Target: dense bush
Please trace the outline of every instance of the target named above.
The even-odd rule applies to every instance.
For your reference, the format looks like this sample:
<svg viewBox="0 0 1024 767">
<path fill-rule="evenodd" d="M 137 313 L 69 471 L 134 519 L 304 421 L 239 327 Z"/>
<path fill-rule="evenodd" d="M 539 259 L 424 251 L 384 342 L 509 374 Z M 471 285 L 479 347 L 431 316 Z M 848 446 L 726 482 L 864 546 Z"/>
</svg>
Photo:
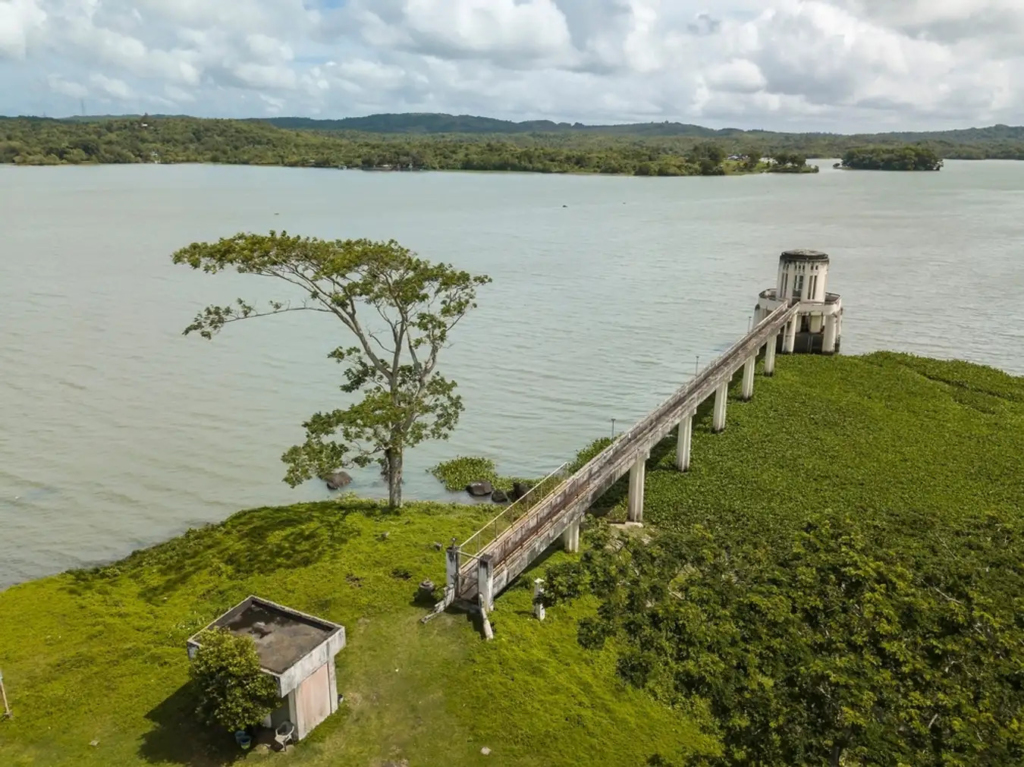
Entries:
<svg viewBox="0 0 1024 767">
<path fill-rule="evenodd" d="M 202 633 L 199 638 L 200 645 L 190 668 L 190 676 L 200 700 L 197 713 L 206 724 L 220 726 L 232 731 L 244 730 L 259 723 L 279 705 L 276 683 L 261 670 L 256 648 L 252 638 L 236 636 L 224 630 L 211 630 Z"/>
</svg>

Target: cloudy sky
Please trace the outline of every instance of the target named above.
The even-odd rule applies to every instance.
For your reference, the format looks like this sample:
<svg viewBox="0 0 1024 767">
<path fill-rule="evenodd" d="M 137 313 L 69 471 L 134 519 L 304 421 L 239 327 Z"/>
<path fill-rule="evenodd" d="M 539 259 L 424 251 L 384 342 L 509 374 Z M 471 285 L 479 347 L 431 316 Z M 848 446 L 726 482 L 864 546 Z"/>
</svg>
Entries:
<svg viewBox="0 0 1024 767">
<path fill-rule="evenodd" d="M 454 0 L 0 0 L 0 113 L 63 115 L 87 113 L 184 113 L 207 116 L 301 115 L 333 118 L 382 112 L 428 111 L 479 114 L 515 119 L 547 118 L 591 123 L 675 120 L 722 127 L 837 130 L 959 127 L 1024 122 L 1024 0 Z"/>
</svg>

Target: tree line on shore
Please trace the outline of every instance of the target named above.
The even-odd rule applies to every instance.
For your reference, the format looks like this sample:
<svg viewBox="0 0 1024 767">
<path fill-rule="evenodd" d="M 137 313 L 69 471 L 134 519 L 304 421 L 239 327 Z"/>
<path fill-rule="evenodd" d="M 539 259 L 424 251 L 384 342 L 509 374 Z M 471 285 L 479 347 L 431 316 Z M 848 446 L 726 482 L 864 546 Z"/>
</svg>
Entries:
<svg viewBox="0 0 1024 767">
<path fill-rule="evenodd" d="M 808 173 L 818 169 L 806 163 L 807 151 L 750 140 L 724 140 L 695 137 L 645 139 L 636 137 L 581 134 L 479 135 L 409 135 L 286 129 L 255 121 L 139 117 L 84 121 L 19 118 L 0 119 L 0 163 L 31 165 L 154 163 L 211 163 L 305 167 L 405 170 L 460 170 L 559 173 L 592 173 L 646 176 L 683 176 L 773 172 Z"/>
</svg>

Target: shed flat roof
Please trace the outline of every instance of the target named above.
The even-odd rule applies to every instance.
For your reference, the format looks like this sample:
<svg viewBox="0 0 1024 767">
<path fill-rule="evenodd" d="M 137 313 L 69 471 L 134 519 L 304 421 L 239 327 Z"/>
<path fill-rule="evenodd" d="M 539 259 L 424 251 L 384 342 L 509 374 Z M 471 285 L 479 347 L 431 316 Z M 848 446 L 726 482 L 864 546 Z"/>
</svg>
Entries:
<svg viewBox="0 0 1024 767">
<path fill-rule="evenodd" d="M 340 626 L 299 613 L 255 597 L 250 597 L 214 622 L 212 626 L 226 629 L 235 635 L 251 637 L 255 643 L 262 667 L 276 674 L 282 674 L 339 630 Z"/>
</svg>

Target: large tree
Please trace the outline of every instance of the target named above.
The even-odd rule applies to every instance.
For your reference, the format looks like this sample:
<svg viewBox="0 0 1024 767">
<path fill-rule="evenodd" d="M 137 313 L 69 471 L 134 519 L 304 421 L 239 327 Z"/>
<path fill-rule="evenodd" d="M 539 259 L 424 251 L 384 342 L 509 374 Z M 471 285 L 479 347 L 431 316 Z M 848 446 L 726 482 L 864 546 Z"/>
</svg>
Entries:
<svg viewBox="0 0 1024 767">
<path fill-rule="evenodd" d="M 173 254 L 173 261 L 212 274 L 228 269 L 278 280 L 295 288 L 301 303 L 270 301 L 264 309 L 239 298 L 233 305 L 206 307 L 184 331 L 209 339 L 229 323 L 297 311 L 321 312 L 338 320 L 355 345 L 340 345 L 327 356 L 345 365 L 343 393 L 363 393 L 362 400 L 346 407 L 317 413 L 304 423 L 307 439 L 281 456 L 288 467 L 284 480 L 294 487 L 308 479 L 324 476 L 339 469 L 379 462 L 388 481 L 390 506 L 401 506 L 404 451 L 427 439 L 446 439 L 464 409 L 455 384 L 437 371 L 439 351 L 447 345 L 451 331 L 476 303 L 476 290 L 491 279 L 424 260 L 394 241 L 347 240 L 331 241 L 272 232 L 268 235 L 242 234 L 210 243 L 195 243 Z"/>
</svg>

